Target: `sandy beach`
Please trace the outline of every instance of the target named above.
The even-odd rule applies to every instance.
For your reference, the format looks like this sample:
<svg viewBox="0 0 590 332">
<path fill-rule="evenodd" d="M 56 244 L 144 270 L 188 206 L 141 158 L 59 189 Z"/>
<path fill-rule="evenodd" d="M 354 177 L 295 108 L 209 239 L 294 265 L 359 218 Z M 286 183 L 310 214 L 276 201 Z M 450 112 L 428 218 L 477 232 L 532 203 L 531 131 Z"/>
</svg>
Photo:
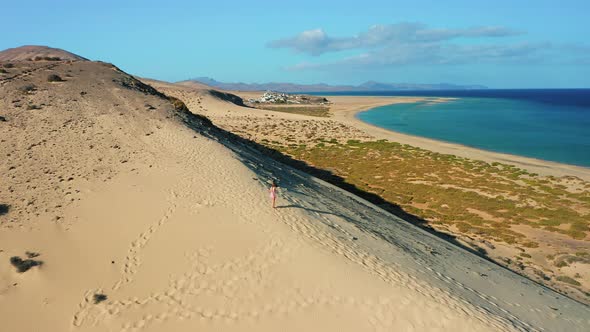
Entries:
<svg viewBox="0 0 590 332">
<path fill-rule="evenodd" d="M 156 90 L 111 65 L 94 61 L 18 63 L 0 82 L 0 149 L 7 158 L 0 159 L 0 173 L 7 174 L 0 188 L 0 202 L 5 207 L 0 214 L 0 318 L 1 330 L 22 331 L 387 331 L 586 331 L 590 325 L 590 308 L 451 244 L 390 214 L 375 205 L 260 153 L 253 144 L 212 125 L 202 114 L 219 124 L 233 116 L 254 121 L 274 118 L 278 113 L 239 107 L 204 89 L 178 89 L 166 83 L 151 82 Z M 270 208 L 268 180 L 277 179 L 280 189 L 277 209 Z M 386 100 L 352 101 L 348 107 L 362 109 Z M 295 114 L 284 114 L 284 121 L 312 119 Z M 326 128 L 342 125 L 329 118 L 318 123 Z M 368 134 L 345 127 L 343 137 Z M 63 80 L 48 82 L 48 75 L 59 75 Z M 161 93 L 183 98 L 184 104 Z"/>
</svg>

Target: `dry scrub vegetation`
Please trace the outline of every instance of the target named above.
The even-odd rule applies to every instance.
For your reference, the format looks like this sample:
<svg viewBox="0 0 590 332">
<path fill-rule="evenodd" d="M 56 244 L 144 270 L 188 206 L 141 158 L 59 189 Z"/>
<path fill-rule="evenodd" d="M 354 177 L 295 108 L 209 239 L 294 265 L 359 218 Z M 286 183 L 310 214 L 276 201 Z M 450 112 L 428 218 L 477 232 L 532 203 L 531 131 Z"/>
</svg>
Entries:
<svg viewBox="0 0 590 332">
<path fill-rule="evenodd" d="M 541 176 L 507 164 L 489 163 L 443 154 L 384 140 L 375 140 L 353 127 L 331 120 L 290 120 L 271 117 L 228 116 L 214 120 L 224 128 L 302 161 L 318 169 L 326 170 L 344 179 L 345 183 L 366 192 L 378 195 L 390 204 L 399 206 L 406 212 L 426 222 L 426 226 L 455 236 L 486 251 L 488 256 L 532 278 L 562 290 L 566 287 L 585 298 L 590 297 L 589 269 L 590 261 L 590 184 L 576 177 L 562 177 Z"/>
<path fill-rule="evenodd" d="M 255 107 L 260 109 L 279 112 L 305 115 L 319 117 L 330 117 L 329 107 L 325 106 L 277 106 L 266 105 L 256 105 Z"/>
</svg>

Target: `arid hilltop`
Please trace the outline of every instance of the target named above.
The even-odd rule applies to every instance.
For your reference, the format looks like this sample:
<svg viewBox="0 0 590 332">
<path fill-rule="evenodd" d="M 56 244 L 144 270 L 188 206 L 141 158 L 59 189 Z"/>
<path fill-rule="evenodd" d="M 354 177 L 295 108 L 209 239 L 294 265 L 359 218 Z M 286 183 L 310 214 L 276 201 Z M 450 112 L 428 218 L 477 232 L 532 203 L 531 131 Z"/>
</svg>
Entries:
<svg viewBox="0 0 590 332">
<path fill-rule="evenodd" d="M 34 60 L 41 61 L 43 60 L 48 61 L 71 60 L 87 60 L 87 59 L 73 53 L 61 49 L 53 48 L 46 46 L 38 46 L 28 45 L 15 48 L 7 49 L 0 52 L 0 61 L 27 61 Z"/>
</svg>

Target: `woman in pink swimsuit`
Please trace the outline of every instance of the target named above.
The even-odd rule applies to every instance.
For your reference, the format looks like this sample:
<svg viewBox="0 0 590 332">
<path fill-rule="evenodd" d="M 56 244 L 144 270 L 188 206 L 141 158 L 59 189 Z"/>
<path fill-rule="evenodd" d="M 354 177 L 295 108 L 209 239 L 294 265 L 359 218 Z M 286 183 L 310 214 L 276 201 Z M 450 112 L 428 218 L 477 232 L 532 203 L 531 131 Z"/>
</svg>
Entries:
<svg viewBox="0 0 590 332">
<path fill-rule="evenodd" d="M 272 201 L 272 207 L 275 208 L 275 204 L 277 195 L 276 189 L 277 191 L 277 186 L 274 180 L 272 180 L 270 189 L 269 189 L 271 201 Z"/>
</svg>

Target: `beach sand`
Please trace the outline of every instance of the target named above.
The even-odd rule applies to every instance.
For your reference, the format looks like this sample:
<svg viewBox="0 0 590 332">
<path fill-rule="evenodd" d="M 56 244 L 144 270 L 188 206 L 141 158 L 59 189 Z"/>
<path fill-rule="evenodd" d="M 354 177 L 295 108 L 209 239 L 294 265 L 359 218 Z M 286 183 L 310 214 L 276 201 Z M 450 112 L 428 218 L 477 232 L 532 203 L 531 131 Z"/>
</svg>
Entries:
<svg viewBox="0 0 590 332">
<path fill-rule="evenodd" d="M 439 331 L 587 330 L 590 326 L 589 308 L 433 236 L 348 193 L 266 157 L 246 143 L 171 104 L 163 95 L 110 65 L 90 62 L 18 64 L 0 84 L 0 114 L 7 120 L 0 123 L 0 173 L 5 175 L 0 190 L 0 203 L 9 207 L 0 214 L 0 329 L 8 331 Z M 231 114 L 273 117 L 270 112 L 249 110 L 218 99 L 205 90 L 178 90 L 192 111 L 219 119 Z M 277 179 L 280 187 L 277 210 L 269 207 L 268 180 Z M 20 273 L 8 262 L 14 255 L 40 264 Z M 47 82 L 48 74 L 59 74 L 65 82 Z M 34 89 L 22 89 L 33 83 Z"/>
</svg>

